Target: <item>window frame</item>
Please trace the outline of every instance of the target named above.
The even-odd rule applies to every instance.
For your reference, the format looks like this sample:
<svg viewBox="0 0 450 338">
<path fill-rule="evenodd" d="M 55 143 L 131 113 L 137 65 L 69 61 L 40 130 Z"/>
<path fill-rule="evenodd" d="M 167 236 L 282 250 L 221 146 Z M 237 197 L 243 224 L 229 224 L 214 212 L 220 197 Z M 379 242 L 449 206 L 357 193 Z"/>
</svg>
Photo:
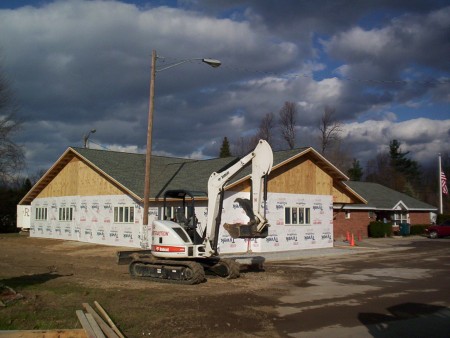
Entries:
<svg viewBox="0 0 450 338">
<path fill-rule="evenodd" d="M 409 216 L 409 212 L 404 210 L 397 210 L 399 211 L 394 211 L 392 216 L 391 217 L 391 221 L 393 225 L 394 226 L 398 226 L 403 223 L 408 223 Z"/>
<path fill-rule="evenodd" d="M 311 224 L 311 208 L 307 207 L 289 206 L 285 206 L 284 209 L 284 224 L 290 226 L 310 226 Z"/>
<path fill-rule="evenodd" d="M 114 206 L 113 211 L 113 215 L 114 223 L 117 224 L 133 224 L 135 220 L 135 207 L 131 205 L 122 205 L 118 206 Z"/>
<path fill-rule="evenodd" d="M 58 220 L 64 222 L 69 222 L 74 220 L 74 218 L 73 207 L 59 207 L 58 214 Z"/>
<path fill-rule="evenodd" d="M 46 221 L 48 218 L 48 208 L 46 207 L 36 207 L 35 210 L 35 220 L 40 221 Z"/>
</svg>

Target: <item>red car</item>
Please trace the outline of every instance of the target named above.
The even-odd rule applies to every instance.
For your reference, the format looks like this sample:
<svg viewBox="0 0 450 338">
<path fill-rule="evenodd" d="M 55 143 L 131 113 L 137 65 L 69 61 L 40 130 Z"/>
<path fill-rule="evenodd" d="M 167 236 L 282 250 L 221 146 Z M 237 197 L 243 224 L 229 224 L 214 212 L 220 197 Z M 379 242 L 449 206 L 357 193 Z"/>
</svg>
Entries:
<svg viewBox="0 0 450 338">
<path fill-rule="evenodd" d="M 428 237 L 434 239 L 439 237 L 443 237 L 450 236 L 450 220 L 447 220 L 442 223 L 438 225 L 434 225 L 430 226 L 425 230 L 428 235 Z"/>
</svg>

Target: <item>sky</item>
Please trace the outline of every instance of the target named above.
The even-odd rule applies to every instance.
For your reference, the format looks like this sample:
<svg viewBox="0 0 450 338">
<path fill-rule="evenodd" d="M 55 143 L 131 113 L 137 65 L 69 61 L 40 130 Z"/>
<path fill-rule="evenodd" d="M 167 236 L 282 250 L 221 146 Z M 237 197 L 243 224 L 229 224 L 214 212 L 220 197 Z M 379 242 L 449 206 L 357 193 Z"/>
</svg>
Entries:
<svg viewBox="0 0 450 338">
<path fill-rule="evenodd" d="M 14 139 L 25 151 L 28 175 L 48 169 L 69 146 L 83 146 L 83 136 L 95 128 L 89 139 L 91 148 L 145 153 L 149 99 L 149 88 L 152 50 L 157 50 L 157 65 L 153 130 L 153 154 L 201 159 L 218 157 L 223 138 L 227 137 L 233 145 L 241 139 L 254 135 L 262 118 L 271 111 L 276 116 L 286 101 L 297 104 L 296 147 L 312 146 L 319 150 L 319 123 L 326 106 L 335 109 L 335 118 L 342 123 L 341 148 L 363 165 L 387 148 L 390 140 L 397 139 L 412 158 L 422 163 L 437 161 L 438 153 L 450 152 L 450 1 L 429 0 L 329 1 L 265 0 L 95 1 L 1 0 L 0 5 L 0 70 L 7 77 L 19 108 L 18 114 L 24 126 Z M 222 62 L 220 68 L 212 68 L 200 61 L 190 61 L 166 70 L 161 69 L 179 61 L 211 57 Z M 288 148 L 280 138 L 273 148 Z"/>
</svg>

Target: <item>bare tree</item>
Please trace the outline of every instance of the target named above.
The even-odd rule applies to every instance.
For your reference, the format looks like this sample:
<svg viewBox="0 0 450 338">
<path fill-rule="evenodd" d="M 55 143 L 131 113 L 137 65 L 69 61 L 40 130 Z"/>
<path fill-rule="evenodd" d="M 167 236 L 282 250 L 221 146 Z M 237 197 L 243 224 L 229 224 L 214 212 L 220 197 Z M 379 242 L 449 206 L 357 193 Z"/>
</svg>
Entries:
<svg viewBox="0 0 450 338">
<path fill-rule="evenodd" d="M 245 155 L 251 151 L 254 137 L 241 137 L 236 140 L 236 141 L 232 142 L 232 152 L 233 156 L 243 157 Z"/>
<path fill-rule="evenodd" d="M 17 106 L 14 101 L 8 82 L 4 76 L 2 76 L 0 68 L 0 182 L 10 181 L 23 166 L 24 160 L 24 156 L 22 148 L 15 143 L 12 139 L 13 135 L 20 129 L 21 124 L 18 120 L 16 114 Z"/>
<path fill-rule="evenodd" d="M 352 162 L 352 156 L 349 147 L 344 143 L 342 139 L 337 139 L 328 149 L 326 158 L 338 168 L 343 172 L 347 172 L 351 168 Z"/>
<path fill-rule="evenodd" d="M 295 146 L 295 129 L 297 110 L 296 104 L 293 102 L 285 102 L 283 107 L 279 110 L 279 123 L 281 131 L 282 138 L 288 143 L 289 149 L 293 149 Z"/>
<path fill-rule="evenodd" d="M 383 184 L 387 186 L 390 186 L 392 176 L 393 172 L 390 166 L 390 162 L 389 155 L 385 152 L 380 152 L 373 158 L 367 161 L 366 170 L 367 174 L 366 177 L 366 181 L 371 182 Z"/>
<path fill-rule="evenodd" d="M 256 135 L 256 143 L 259 139 L 263 139 L 267 141 L 268 143 L 272 145 L 273 141 L 273 134 L 275 127 L 275 119 L 274 114 L 271 112 L 265 115 L 261 121 L 259 127 L 258 131 Z"/>
<path fill-rule="evenodd" d="M 326 106 L 324 110 L 324 113 L 321 118 L 319 127 L 320 133 L 320 138 L 321 150 L 322 154 L 326 154 L 324 152 L 340 139 L 340 135 L 342 132 L 342 126 L 341 122 L 334 120 L 335 114 L 335 109 L 330 107 Z"/>
</svg>

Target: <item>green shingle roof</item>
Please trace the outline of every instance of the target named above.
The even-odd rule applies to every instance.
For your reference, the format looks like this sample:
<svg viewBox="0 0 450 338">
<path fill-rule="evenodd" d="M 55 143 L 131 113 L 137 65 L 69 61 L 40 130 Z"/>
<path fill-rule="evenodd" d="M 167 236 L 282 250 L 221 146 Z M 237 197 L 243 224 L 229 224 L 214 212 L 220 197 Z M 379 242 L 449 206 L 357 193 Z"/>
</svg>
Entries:
<svg viewBox="0 0 450 338">
<path fill-rule="evenodd" d="M 218 171 L 238 159 L 235 157 L 219 158 L 206 160 L 198 160 L 168 157 L 152 155 L 151 162 L 150 198 L 161 198 L 166 190 L 180 189 L 207 192 L 207 183 L 211 174 Z M 132 193 L 139 198 L 143 198 L 144 192 L 145 154 L 128 153 L 105 150 L 101 150 L 84 148 L 71 148 L 73 151 L 81 156 Z M 313 148 L 297 148 L 295 149 L 274 152 L 274 167 Z M 250 175 L 250 165 L 249 165 L 234 177 L 230 182 L 236 182 Z M 322 162 L 322 165 L 329 166 L 333 165 L 316 154 L 317 160 Z M 334 167 L 335 175 L 342 179 L 347 178 Z"/>
<path fill-rule="evenodd" d="M 207 182 L 211 173 L 220 169 L 235 158 L 221 158 L 209 160 L 197 160 L 181 158 L 176 158 L 152 155 L 151 159 L 150 180 L 150 198 L 163 197 L 164 190 L 182 189 L 207 192 Z M 142 198 L 144 194 L 145 162 L 145 154 L 139 154 L 81 148 L 71 148 L 76 152 L 100 170 L 137 196 Z"/>
<path fill-rule="evenodd" d="M 368 204 L 354 204 L 345 208 L 358 208 L 384 210 L 393 210 L 399 202 L 402 202 L 408 210 L 436 210 L 437 208 L 403 193 L 391 189 L 380 184 L 370 182 L 348 181 L 344 183 L 368 201 Z"/>
<path fill-rule="evenodd" d="M 74 156 L 79 157 L 95 170 L 100 172 L 137 199 L 142 199 L 144 194 L 145 154 L 141 154 L 73 147 L 68 149 L 27 194 L 20 202 L 20 204 L 30 203 Z M 182 189 L 197 192 L 207 192 L 208 179 L 213 172 L 217 172 L 236 161 L 237 157 L 220 158 L 205 160 L 199 160 L 152 155 L 151 161 L 150 198 L 161 198 L 166 190 Z M 312 148 L 308 147 L 274 152 L 274 168 L 305 154 L 311 154 L 322 167 L 328 169 L 333 178 L 340 180 L 348 180 L 346 176 Z M 250 165 L 230 180 L 230 185 L 240 181 L 250 175 Z"/>
<path fill-rule="evenodd" d="M 175 189 L 184 189 L 192 191 L 207 191 L 207 183 L 210 175 L 228 165 L 236 159 L 236 157 L 219 158 L 206 160 L 197 160 L 182 158 L 176 158 L 152 155 L 151 162 L 150 198 L 157 198 L 163 196 L 164 191 Z M 142 198 L 144 193 L 145 155 L 141 154 L 82 148 L 70 148 L 121 185 L 138 197 Z M 274 166 L 286 161 L 289 159 L 310 148 L 298 148 L 296 149 L 274 152 Z M 249 166 L 235 176 L 232 181 L 236 181 L 250 175 L 250 166 Z"/>
</svg>

